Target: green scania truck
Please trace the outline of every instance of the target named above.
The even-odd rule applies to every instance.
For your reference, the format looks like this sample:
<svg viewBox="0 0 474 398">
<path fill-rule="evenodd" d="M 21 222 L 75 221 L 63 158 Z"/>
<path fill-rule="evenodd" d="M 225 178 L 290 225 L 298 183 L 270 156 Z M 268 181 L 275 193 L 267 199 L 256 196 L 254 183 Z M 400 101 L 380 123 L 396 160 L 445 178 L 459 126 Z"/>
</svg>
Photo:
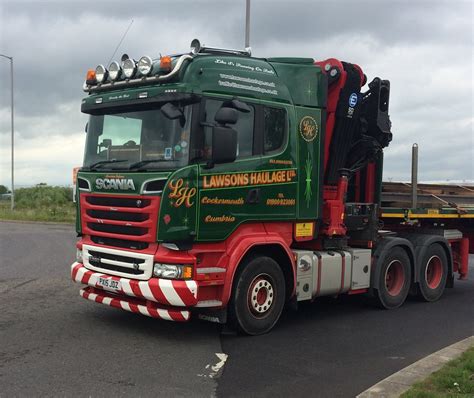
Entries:
<svg viewBox="0 0 474 398">
<path fill-rule="evenodd" d="M 452 287 L 456 272 L 462 280 L 467 277 L 469 249 L 473 250 L 473 208 L 381 208 L 383 151 L 392 139 L 389 106 L 390 83 L 375 77 L 361 93 L 367 79 L 360 66 L 330 58 L 319 63 L 310 58 L 255 58 L 247 51 L 205 47 L 193 39 L 190 52 L 156 58 L 145 56 L 137 61 L 124 54 L 120 61 L 88 71 L 85 84 L 81 111 L 89 115 L 84 161 L 76 176 L 77 221 L 77 261 L 70 267 L 73 281 L 83 284 L 79 294 L 89 300 L 156 318 L 186 322 L 192 317 L 224 323 L 248 335 L 266 333 L 277 323 L 286 303 L 295 308 L 299 302 L 343 294 L 369 294 L 382 308 L 393 309 L 402 305 L 410 293 L 430 302 L 439 299 L 446 287 Z"/>
</svg>

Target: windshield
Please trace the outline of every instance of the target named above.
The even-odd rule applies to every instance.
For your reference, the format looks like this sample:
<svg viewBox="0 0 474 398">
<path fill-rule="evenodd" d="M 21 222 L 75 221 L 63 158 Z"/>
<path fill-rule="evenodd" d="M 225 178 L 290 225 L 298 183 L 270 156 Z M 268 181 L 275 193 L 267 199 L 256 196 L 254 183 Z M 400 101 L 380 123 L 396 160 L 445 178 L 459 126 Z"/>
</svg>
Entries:
<svg viewBox="0 0 474 398">
<path fill-rule="evenodd" d="M 191 119 L 191 105 L 182 106 L 183 116 L 172 120 L 168 118 L 158 109 L 100 115 L 91 115 L 87 127 L 87 137 L 83 167 L 104 170 L 148 169 L 160 169 L 165 170 L 174 169 L 184 166 L 188 163 Z"/>
</svg>

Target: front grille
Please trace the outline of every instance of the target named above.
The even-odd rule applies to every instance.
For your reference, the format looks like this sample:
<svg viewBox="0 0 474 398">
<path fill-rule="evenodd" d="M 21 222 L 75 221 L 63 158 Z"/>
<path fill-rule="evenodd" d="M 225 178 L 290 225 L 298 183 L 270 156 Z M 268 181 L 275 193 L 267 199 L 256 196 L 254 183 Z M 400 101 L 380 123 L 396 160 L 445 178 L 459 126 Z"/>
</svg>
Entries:
<svg viewBox="0 0 474 398">
<path fill-rule="evenodd" d="M 98 223 L 87 223 L 87 227 L 95 231 L 111 233 L 126 235 L 139 236 L 143 235 L 147 233 L 147 229 L 143 228 L 128 226 L 113 225 Z"/>
<path fill-rule="evenodd" d="M 144 263 L 145 260 L 141 259 L 133 258 L 125 256 L 120 255 L 101 252 L 97 251 L 89 250 L 89 254 L 98 259 L 105 259 L 124 262 L 132 264 L 139 264 L 137 265 Z"/>
<path fill-rule="evenodd" d="M 93 194 L 82 192 L 80 196 L 81 215 L 83 228 L 83 233 L 96 237 L 107 238 L 116 240 L 111 242 L 113 246 L 135 248 L 125 242 L 129 241 L 138 241 L 151 243 L 156 241 L 157 220 L 160 198 L 159 196 L 139 196 L 137 195 L 117 196 L 105 194 Z"/>
<path fill-rule="evenodd" d="M 143 250 L 148 248 L 149 244 L 144 242 L 128 240 L 119 239 L 103 237 L 99 236 L 91 236 L 91 239 L 94 243 L 108 246 L 124 248 L 136 250 Z"/>
<path fill-rule="evenodd" d="M 102 269 L 120 272 L 129 274 L 134 275 L 143 275 L 145 271 L 138 269 L 138 270 L 131 268 L 126 267 L 122 267 L 117 265 L 108 264 L 96 261 L 91 259 L 89 263 L 95 267 L 99 267 Z"/>
<path fill-rule="evenodd" d="M 115 220 L 132 221 L 139 222 L 144 221 L 148 218 L 148 214 L 138 213 L 130 213 L 113 211 L 99 210 L 95 210 L 91 209 L 87 210 L 87 214 L 93 218 L 104 219 Z"/>
<path fill-rule="evenodd" d="M 150 205 L 151 200 L 140 198 L 124 198 L 109 196 L 87 196 L 86 201 L 92 205 L 103 206 L 121 207 L 130 208 L 144 208 Z"/>
</svg>

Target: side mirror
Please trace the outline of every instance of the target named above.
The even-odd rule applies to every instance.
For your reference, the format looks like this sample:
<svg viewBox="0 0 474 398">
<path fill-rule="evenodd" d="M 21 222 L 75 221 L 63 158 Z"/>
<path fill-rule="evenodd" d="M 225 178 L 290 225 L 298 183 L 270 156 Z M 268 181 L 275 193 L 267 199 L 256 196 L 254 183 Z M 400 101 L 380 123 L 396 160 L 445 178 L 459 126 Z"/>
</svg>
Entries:
<svg viewBox="0 0 474 398">
<path fill-rule="evenodd" d="M 215 117 L 215 121 L 221 125 L 231 124 L 235 124 L 237 122 L 238 118 L 238 112 L 236 109 L 228 107 L 221 107 L 216 113 Z"/>
<path fill-rule="evenodd" d="M 233 128 L 219 126 L 215 126 L 212 130 L 212 163 L 216 164 L 225 163 L 229 163 L 235 161 L 237 154 L 237 133 Z"/>
<path fill-rule="evenodd" d="M 85 126 L 84 130 L 87 134 L 89 125 L 88 121 L 85 125 Z"/>
<path fill-rule="evenodd" d="M 172 103 L 170 102 L 167 103 L 161 107 L 161 111 L 164 115 L 166 117 L 171 120 L 174 120 L 179 119 L 182 128 L 185 124 L 185 118 L 182 110 Z"/>
<path fill-rule="evenodd" d="M 161 112 L 169 119 L 174 120 L 183 117 L 183 113 L 177 106 L 170 102 L 168 102 L 161 107 Z"/>
</svg>

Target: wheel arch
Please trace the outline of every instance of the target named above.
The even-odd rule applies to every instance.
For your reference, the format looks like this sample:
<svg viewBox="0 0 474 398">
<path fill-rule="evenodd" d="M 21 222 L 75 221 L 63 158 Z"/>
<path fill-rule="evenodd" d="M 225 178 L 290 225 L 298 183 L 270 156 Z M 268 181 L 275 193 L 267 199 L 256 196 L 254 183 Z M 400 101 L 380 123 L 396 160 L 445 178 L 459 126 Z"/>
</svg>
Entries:
<svg viewBox="0 0 474 398">
<path fill-rule="evenodd" d="M 404 237 L 411 242 L 414 248 L 415 256 L 415 276 L 414 274 L 413 282 L 417 284 L 419 283 L 419 272 L 422 262 L 424 256 L 429 246 L 433 244 L 438 244 L 442 247 L 445 252 L 448 262 L 448 274 L 447 283 L 448 287 L 452 287 L 453 281 L 453 264 L 452 251 L 448 241 L 443 237 L 439 235 L 419 234 L 411 234 Z"/>
<path fill-rule="evenodd" d="M 269 257 L 276 261 L 282 270 L 285 279 L 286 295 L 287 299 L 293 296 L 295 289 L 296 278 L 295 271 L 295 263 L 293 255 L 290 249 L 284 243 L 279 241 L 267 242 L 255 242 L 247 245 L 243 240 L 241 244 L 247 246 L 243 249 L 234 251 L 235 255 L 239 250 L 241 254 L 237 256 L 231 254 L 230 258 L 234 261 L 230 261 L 228 271 L 226 277 L 225 289 L 223 293 L 223 306 L 227 305 L 230 299 L 235 282 L 240 272 L 248 261 L 254 257 L 259 256 L 264 256 Z"/>
<path fill-rule="evenodd" d="M 412 243 L 408 239 L 400 237 L 385 237 L 378 243 L 373 255 L 372 264 L 372 269 L 375 271 L 371 273 L 371 284 L 370 282 L 371 290 L 376 288 L 376 283 L 379 279 L 381 267 L 376 265 L 382 263 L 390 252 L 394 247 L 401 247 L 407 254 L 410 260 L 410 265 L 412 273 L 416 272 L 415 271 L 415 266 L 416 260 L 414 248 Z"/>
</svg>

